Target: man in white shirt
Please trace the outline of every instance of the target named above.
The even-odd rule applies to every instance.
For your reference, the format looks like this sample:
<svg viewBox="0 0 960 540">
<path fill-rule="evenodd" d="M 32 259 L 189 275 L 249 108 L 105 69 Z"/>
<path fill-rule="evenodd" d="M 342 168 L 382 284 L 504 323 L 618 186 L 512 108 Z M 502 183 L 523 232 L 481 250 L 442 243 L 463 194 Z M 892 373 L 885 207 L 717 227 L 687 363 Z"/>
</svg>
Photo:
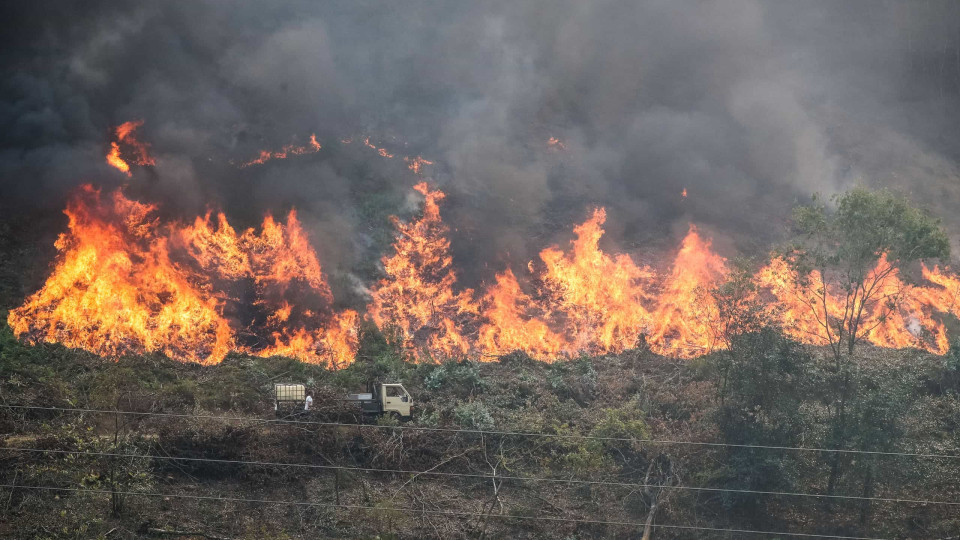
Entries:
<svg viewBox="0 0 960 540">
<path fill-rule="evenodd" d="M 308 391 L 306 394 L 305 402 L 304 407 L 304 411 L 308 411 L 311 410 L 312 405 L 313 401 L 312 395 L 312 391 Z"/>
</svg>

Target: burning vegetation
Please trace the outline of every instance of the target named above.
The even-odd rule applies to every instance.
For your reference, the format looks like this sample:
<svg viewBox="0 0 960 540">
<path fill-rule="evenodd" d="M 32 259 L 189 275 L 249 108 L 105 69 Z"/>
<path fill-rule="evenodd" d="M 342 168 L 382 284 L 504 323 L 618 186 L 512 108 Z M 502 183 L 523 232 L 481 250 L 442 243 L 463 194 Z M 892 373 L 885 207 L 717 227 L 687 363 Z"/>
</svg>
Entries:
<svg viewBox="0 0 960 540">
<path fill-rule="evenodd" d="M 158 351 L 180 360 L 209 364 L 221 361 L 231 349 L 261 356 L 283 354 L 311 362 L 327 362 L 336 366 L 353 360 L 356 312 L 332 313 L 332 297 L 314 249 L 310 245 L 294 211 L 289 214 L 284 224 L 267 215 L 259 232 L 251 228 L 238 234 L 221 213 L 214 224 L 209 214 L 189 225 L 158 222 L 155 206 L 132 201 L 118 191 L 105 196 L 92 186 L 84 186 L 67 207 L 68 229 L 55 243 L 61 256 L 43 288 L 7 317 L 16 335 L 38 341 L 57 342 L 107 356 Z M 242 303 L 240 298 L 253 298 L 252 302 Z"/>
<path fill-rule="evenodd" d="M 260 165 L 272 160 L 279 159 L 285 159 L 292 156 L 314 153 L 319 151 L 323 148 L 318 141 L 315 134 L 311 134 L 307 145 L 299 146 L 292 144 L 284 146 L 280 151 L 261 150 L 257 158 L 245 162 L 240 165 L 241 169 L 254 165 Z"/>
<path fill-rule="evenodd" d="M 360 313 L 337 309 L 319 259 L 294 210 L 282 222 L 266 215 L 260 228 L 236 232 L 222 213 L 200 216 L 191 224 L 159 222 L 155 206 L 131 200 L 118 191 L 107 194 L 85 185 L 67 206 L 68 230 L 57 239 L 58 262 L 43 287 L 7 316 L 10 326 L 21 339 L 59 343 L 108 356 L 157 351 L 184 362 L 219 363 L 231 350 L 259 356 L 283 355 L 338 367 L 354 361 Z M 519 350 L 544 361 L 586 353 L 596 355 L 645 346 L 662 355 L 689 358 L 726 346 L 720 336 L 719 308 L 713 291 L 729 276 L 726 260 L 714 252 L 710 243 L 692 224 L 669 268 L 663 272 L 639 264 L 628 254 L 608 254 L 598 247 L 607 213 L 597 207 L 585 222 L 575 227 L 570 247 L 549 246 L 520 273 L 506 267 L 489 286 L 477 291 L 459 286 L 440 209 L 445 194 L 422 181 L 414 187 L 424 198 L 423 214 L 409 221 L 392 218 L 397 232 L 391 252 L 382 258 L 384 277 L 372 286 L 365 316 L 381 328 L 394 331 L 409 355 L 422 361 L 465 356 L 489 358 Z M 804 343 L 826 345 L 835 340 L 826 321 L 843 319 L 845 310 L 864 314 L 858 328 L 864 340 L 882 347 L 918 347 L 941 354 L 949 347 L 942 314 L 960 315 L 960 278 L 937 267 L 922 266 L 923 284 L 908 284 L 884 256 L 864 281 L 872 293 L 845 298 L 837 283 L 826 283 L 816 269 L 803 276 L 783 256 L 774 259 L 754 275 L 750 301 L 763 304 L 767 316 L 778 322 L 789 336 Z"/>
<path fill-rule="evenodd" d="M 426 159 L 421 156 L 416 156 L 414 157 L 404 157 L 404 161 L 407 165 L 408 169 L 412 171 L 416 174 L 421 174 L 425 166 L 432 165 L 435 163 Z"/>
<path fill-rule="evenodd" d="M 127 121 L 114 129 L 116 140 L 111 142 L 111 146 L 106 158 L 108 164 L 131 177 L 129 161 L 142 166 L 155 165 L 155 161 L 149 154 L 149 144 L 138 140 L 135 135 L 135 131 L 144 124 L 143 120 Z"/>
</svg>

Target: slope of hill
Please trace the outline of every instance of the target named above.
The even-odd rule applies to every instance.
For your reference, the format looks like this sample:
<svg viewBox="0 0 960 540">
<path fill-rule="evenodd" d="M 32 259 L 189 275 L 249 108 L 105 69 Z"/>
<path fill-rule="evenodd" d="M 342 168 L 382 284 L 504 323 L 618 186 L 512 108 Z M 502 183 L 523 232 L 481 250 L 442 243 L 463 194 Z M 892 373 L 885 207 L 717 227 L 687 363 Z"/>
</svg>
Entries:
<svg viewBox="0 0 960 540">
<path fill-rule="evenodd" d="M 866 537 L 941 538 L 960 533 L 955 504 L 960 498 L 960 467 L 955 459 L 890 454 L 955 454 L 960 444 L 960 360 L 916 351 L 865 349 L 858 363 L 864 381 L 851 408 L 850 437 L 835 498 L 823 498 L 834 453 L 768 448 L 772 446 L 814 448 L 828 446 L 829 364 L 817 349 L 804 349 L 771 332 L 751 336 L 751 358 L 721 353 L 681 362 L 636 349 L 617 355 L 546 364 L 515 354 L 490 363 L 409 364 L 377 333 L 366 336 L 363 361 L 336 372 L 286 359 L 231 356 L 220 366 L 200 367 L 147 356 L 107 360 L 54 345 L 23 346 L 4 327 L 0 347 L 0 416 L 2 483 L 21 487 L 1 491 L 0 536 L 30 538 L 501 538 L 637 538 L 650 518 L 653 538 L 731 538 L 738 534 L 675 527 L 736 529 Z M 349 391 L 361 390 L 367 380 L 401 381 L 415 397 L 415 420 L 402 424 L 390 419 L 353 427 L 357 419 L 338 399 Z M 317 411 L 276 422 L 270 394 L 274 381 L 302 382 L 315 391 Z M 77 410 L 136 411 L 138 415 Z M 34 490 L 42 485 L 67 491 Z M 9 408 L 13 405 L 58 409 Z"/>
</svg>

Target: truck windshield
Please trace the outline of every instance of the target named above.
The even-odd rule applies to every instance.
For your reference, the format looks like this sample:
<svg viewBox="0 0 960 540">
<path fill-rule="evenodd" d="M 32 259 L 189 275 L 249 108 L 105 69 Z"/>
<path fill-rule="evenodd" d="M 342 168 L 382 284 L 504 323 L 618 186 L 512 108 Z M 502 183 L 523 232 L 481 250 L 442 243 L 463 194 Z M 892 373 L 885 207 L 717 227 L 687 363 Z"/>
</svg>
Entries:
<svg viewBox="0 0 960 540">
<path fill-rule="evenodd" d="M 400 398 L 402 402 L 407 402 L 409 398 L 407 392 L 402 387 L 398 386 L 387 386 L 385 392 L 386 397 L 395 398 Z"/>
</svg>

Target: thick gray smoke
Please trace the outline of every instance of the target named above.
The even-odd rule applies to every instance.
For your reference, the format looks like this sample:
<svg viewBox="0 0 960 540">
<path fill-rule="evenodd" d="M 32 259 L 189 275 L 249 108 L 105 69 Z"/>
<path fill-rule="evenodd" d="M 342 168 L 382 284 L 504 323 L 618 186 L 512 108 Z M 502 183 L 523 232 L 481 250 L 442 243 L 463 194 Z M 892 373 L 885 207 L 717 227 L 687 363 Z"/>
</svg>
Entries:
<svg viewBox="0 0 960 540">
<path fill-rule="evenodd" d="M 5 212 L 28 208 L 57 213 L 70 189 L 83 181 L 108 186 L 129 182 L 135 195 L 164 202 L 164 209 L 187 216 L 214 204 L 245 223 L 295 205 L 316 239 L 327 270 L 370 269 L 369 247 L 383 245 L 384 215 L 400 210 L 415 177 L 398 158 L 418 154 L 435 161 L 429 176 L 450 195 L 444 208 L 461 272 L 471 282 L 489 279 L 508 262 L 518 266 L 551 243 L 563 241 L 595 204 L 608 207 L 609 248 L 635 253 L 672 247 L 691 221 L 707 229 L 728 252 L 761 249 L 774 239 L 791 205 L 815 192 L 829 194 L 858 183 L 904 189 L 959 230 L 960 162 L 960 2 L 797 2 L 738 0 L 720 2 L 515 0 L 507 2 L 340 2 L 180 1 L 145 3 L 6 3 L 0 88 L 0 179 Z M 140 137 L 151 144 L 157 166 L 128 179 L 104 163 L 112 125 L 143 118 Z M 320 153 L 239 170 L 236 165 L 262 150 L 304 140 L 314 132 L 325 146 Z M 383 160 L 360 143 L 361 134 L 399 156 Z M 565 149 L 549 147 L 549 137 L 559 138 Z"/>
</svg>

